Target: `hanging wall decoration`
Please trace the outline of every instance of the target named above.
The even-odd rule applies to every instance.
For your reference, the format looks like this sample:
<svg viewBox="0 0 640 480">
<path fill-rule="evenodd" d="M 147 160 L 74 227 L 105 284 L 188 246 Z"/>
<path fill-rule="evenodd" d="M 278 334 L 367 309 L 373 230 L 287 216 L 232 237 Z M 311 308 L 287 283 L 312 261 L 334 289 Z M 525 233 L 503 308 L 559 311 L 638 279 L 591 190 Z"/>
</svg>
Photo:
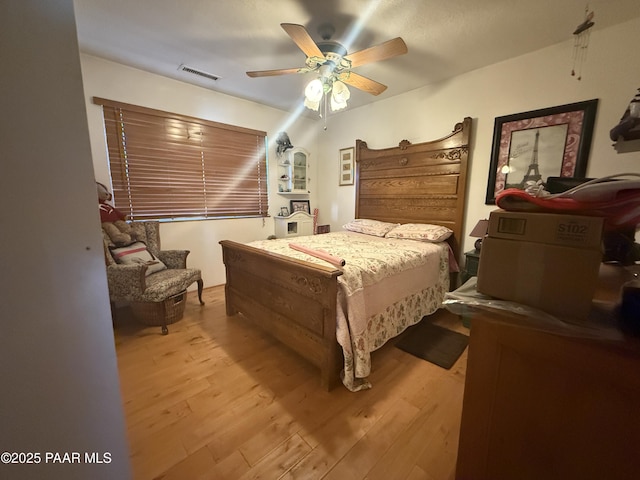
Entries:
<svg viewBox="0 0 640 480">
<path fill-rule="evenodd" d="M 279 132 L 276 141 L 277 146 L 276 149 L 276 156 L 281 157 L 285 151 L 295 147 L 292 145 L 288 135 L 286 132 Z"/>
<path fill-rule="evenodd" d="M 585 10 L 585 20 L 577 27 L 573 33 L 574 37 L 573 58 L 573 66 L 571 72 L 572 77 L 577 75 L 577 80 L 581 80 L 582 68 L 583 64 L 586 59 L 587 51 L 591 29 L 594 25 L 593 19 L 594 17 L 594 12 L 589 10 L 588 5 Z"/>
</svg>

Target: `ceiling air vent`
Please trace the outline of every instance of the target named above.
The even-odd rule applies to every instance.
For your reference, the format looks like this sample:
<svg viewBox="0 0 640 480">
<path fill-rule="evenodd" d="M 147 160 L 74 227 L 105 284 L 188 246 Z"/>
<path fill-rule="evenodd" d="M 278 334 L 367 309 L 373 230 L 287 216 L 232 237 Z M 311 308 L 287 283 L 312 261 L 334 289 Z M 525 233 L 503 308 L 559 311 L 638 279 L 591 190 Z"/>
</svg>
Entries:
<svg viewBox="0 0 640 480">
<path fill-rule="evenodd" d="M 219 76 L 206 72 L 204 72 L 182 64 L 182 65 L 179 66 L 178 70 L 186 72 L 203 77 L 216 81 L 220 78 Z"/>
</svg>

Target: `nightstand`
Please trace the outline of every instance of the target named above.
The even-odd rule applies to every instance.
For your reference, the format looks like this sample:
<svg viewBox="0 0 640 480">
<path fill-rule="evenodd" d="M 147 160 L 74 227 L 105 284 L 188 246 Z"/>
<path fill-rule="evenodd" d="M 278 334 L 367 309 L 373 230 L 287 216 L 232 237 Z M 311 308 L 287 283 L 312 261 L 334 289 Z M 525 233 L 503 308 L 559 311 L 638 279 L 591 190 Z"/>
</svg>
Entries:
<svg viewBox="0 0 640 480">
<path fill-rule="evenodd" d="M 480 257 L 480 250 L 473 250 L 465 253 L 465 265 L 461 275 L 461 280 L 464 284 L 470 277 L 477 276 Z"/>
</svg>

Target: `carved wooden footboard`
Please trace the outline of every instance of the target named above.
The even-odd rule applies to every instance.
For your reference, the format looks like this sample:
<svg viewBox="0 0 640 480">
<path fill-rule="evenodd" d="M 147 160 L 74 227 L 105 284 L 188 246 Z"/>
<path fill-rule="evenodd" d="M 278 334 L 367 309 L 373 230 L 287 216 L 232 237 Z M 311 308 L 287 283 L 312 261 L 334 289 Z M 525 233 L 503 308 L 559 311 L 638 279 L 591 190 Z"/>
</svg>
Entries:
<svg viewBox="0 0 640 480">
<path fill-rule="evenodd" d="M 239 312 L 258 326 L 305 358 L 320 369 L 322 386 L 329 390 L 339 383 L 339 373 L 343 365 L 342 351 L 336 339 L 336 327 L 337 277 L 342 274 L 341 270 L 309 263 L 262 250 L 224 239 L 221 243 L 226 273 L 225 298 L 227 315 L 231 316 Z"/>
</svg>

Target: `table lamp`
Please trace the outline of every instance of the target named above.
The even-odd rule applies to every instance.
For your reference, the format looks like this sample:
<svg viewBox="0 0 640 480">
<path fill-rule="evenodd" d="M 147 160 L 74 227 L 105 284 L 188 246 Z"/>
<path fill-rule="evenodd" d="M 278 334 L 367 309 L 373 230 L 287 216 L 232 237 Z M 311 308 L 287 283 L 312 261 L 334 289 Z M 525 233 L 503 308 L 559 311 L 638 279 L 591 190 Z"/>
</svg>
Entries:
<svg viewBox="0 0 640 480">
<path fill-rule="evenodd" d="M 476 251 L 480 251 L 483 238 L 485 237 L 488 231 L 489 220 L 485 219 L 479 221 L 472 230 L 470 234 L 471 238 L 472 237 L 478 238 L 474 244 Z"/>
</svg>

